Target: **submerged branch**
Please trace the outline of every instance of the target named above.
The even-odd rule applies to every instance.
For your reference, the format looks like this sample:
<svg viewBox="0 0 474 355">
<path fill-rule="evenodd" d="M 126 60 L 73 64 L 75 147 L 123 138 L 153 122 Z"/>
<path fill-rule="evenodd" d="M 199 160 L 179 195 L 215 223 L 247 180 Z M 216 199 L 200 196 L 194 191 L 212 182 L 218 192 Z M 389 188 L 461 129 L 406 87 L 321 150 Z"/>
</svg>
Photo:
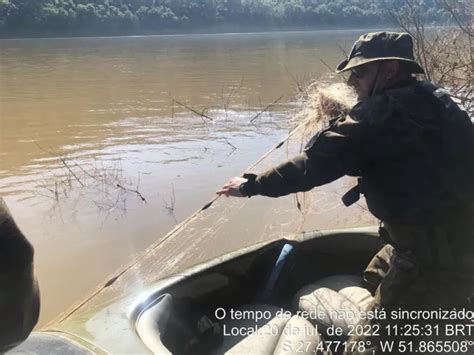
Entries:
<svg viewBox="0 0 474 355">
<path fill-rule="evenodd" d="M 125 187 L 120 184 L 116 184 L 117 187 L 127 192 L 136 194 L 137 195 L 138 195 L 141 200 L 146 203 L 147 202 L 145 198 L 140 192 L 141 191 L 130 189 Z"/>
<path fill-rule="evenodd" d="M 231 143 L 230 142 L 227 138 L 224 138 L 224 140 L 226 143 L 227 144 L 233 148 L 233 150 L 239 149 Z"/>
<path fill-rule="evenodd" d="M 202 120 L 206 119 L 212 121 L 214 121 L 214 118 L 211 117 L 205 114 L 205 113 L 207 110 L 207 108 L 205 108 L 200 112 L 193 108 L 175 99 L 173 99 L 173 102 L 184 108 L 197 115 L 201 117 Z"/>
<path fill-rule="evenodd" d="M 135 188 L 126 187 L 132 185 L 132 181 L 125 181 L 122 175 L 122 168 L 120 163 L 120 159 L 114 161 L 112 166 L 104 166 L 103 161 L 94 161 L 94 163 L 85 164 L 78 162 L 64 154 L 43 148 L 35 143 L 38 148 L 53 157 L 57 159 L 63 169 L 61 175 L 55 171 L 56 167 L 47 169 L 49 177 L 39 182 L 38 187 L 44 191 L 37 191 L 38 196 L 47 197 L 55 201 L 57 207 L 64 200 L 72 200 L 78 202 L 85 199 L 85 196 L 90 196 L 90 201 L 101 211 L 107 211 L 107 214 L 114 210 L 126 211 L 124 192 L 136 194 L 141 200 L 146 203 L 146 199 L 139 190 L 139 182 Z M 76 190 L 79 186 L 81 190 Z"/>
<path fill-rule="evenodd" d="M 280 101 L 283 97 L 284 96 L 280 96 L 280 97 L 271 103 L 267 105 L 264 109 L 257 113 L 249 122 L 250 123 L 252 123 L 257 119 L 264 113 L 269 109 Z"/>
<path fill-rule="evenodd" d="M 58 159 L 63 163 L 64 167 L 66 167 L 69 172 L 81 186 L 81 187 L 85 187 L 84 183 L 79 178 L 70 167 L 67 162 L 65 158 L 61 156 L 59 156 Z"/>
</svg>

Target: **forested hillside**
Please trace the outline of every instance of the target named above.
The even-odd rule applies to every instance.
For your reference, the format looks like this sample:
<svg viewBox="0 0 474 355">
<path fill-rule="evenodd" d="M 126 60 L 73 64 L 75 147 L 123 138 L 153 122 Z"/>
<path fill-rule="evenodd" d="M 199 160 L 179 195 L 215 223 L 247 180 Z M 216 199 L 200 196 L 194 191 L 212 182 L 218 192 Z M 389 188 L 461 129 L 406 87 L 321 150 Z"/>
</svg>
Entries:
<svg viewBox="0 0 474 355">
<path fill-rule="evenodd" d="M 403 0 L 245 0 L 0 0 L 0 36 L 43 35 L 82 35 L 95 34 L 99 35 L 149 33 L 178 30 L 203 30 L 224 25 L 237 26 L 250 26 L 254 28 L 285 28 L 363 27 L 387 24 L 386 3 L 393 8 L 397 8 L 397 3 L 401 4 Z M 435 0 L 420 0 L 420 9 L 427 17 L 429 21 L 434 23 L 442 20 L 442 12 L 435 4 Z"/>
</svg>

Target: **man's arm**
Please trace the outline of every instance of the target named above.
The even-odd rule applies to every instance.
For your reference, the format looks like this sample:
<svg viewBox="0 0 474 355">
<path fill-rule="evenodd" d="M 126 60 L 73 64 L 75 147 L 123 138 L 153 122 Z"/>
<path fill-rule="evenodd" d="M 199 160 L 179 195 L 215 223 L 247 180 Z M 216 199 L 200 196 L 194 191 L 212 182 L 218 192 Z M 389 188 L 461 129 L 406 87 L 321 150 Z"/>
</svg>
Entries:
<svg viewBox="0 0 474 355">
<path fill-rule="evenodd" d="M 259 175 L 251 174 L 244 174 L 244 178 L 238 177 L 232 179 L 216 193 L 220 195 L 241 197 L 245 196 L 262 195 L 272 197 L 277 197 L 297 192 L 308 191 L 314 187 L 323 185 L 333 181 L 347 174 L 357 176 L 370 157 L 372 137 L 376 134 L 377 128 L 354 117 L 349 116 L 334 121 L 330 126 L 316 134 L 310 141 L 302 154 L 277 166 Z"/>
<path fill-rule="evenodd" d="M 33 261 L 34 250 L 32 246 L 20 231 L 12 217 L 4 201 L 0 197 L 0 313 L 0 352 L 5 352 L 26 339 L 38 321 L 40 300 L 38 286 L 34 276 Z"/>
<path fill-rule="evenodd" d="M 309 157 L 307 150 L 296 157 L 285 162 L 275 167 L 260 175 L 246 174 L 243 176 L 248 179 L 241 188 L 243 195 L 247 196 L 260 195 L 272 197 L 277 197 L 287 195 L 292 193 L 308 191 L 314 187 L 328 183 L 341 177 L 343 173 L 338 163 L 330 158 L 321 156 L 315 156 Z"/>
<path fill-rule="evenodd" d="M 322 137 L 330 133 L 329 129 L 320 132 L 314 137 L 306 147 L 303 153 L 259 175 L 251 174 L 244 174 L 244 177 L 235 177 L 225 184 L 216 194 L 239 197 L 259 195 L 273 197 L 277 197 L 287 195 L 291 193 L 308 191 L 314 187 L 328 183 L 342 177 L 345 173 L 336 155 L 320 154 L 315 143 L 321 141 Z"/>
</svg>

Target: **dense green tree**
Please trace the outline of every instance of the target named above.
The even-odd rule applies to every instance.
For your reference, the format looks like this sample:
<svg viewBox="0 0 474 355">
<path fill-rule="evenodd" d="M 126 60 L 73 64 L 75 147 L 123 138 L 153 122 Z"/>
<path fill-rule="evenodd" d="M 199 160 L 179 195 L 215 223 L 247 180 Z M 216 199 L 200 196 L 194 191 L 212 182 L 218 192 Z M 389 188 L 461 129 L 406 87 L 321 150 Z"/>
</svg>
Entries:
<svg viewBox="0 0 474 355">
<path fill-rule="evenodd" d="M 204 28 L 219 24 L 248 25 L 264 27 L 273 26 L 315 27 L 331 25 L 348 27 L 386 24 L 387 3 L 393 10 L 402 7 L 404 0 L 332 0 L 0 0 L 0 36 L 29 35 L 33 34 L 42 35 L 53 34 L 57 35 L 92 34 L 129 34 L 141 31 L 151 31 Z M 436 4 L 436 0 L 416 0 L 419 4 L 419 10 L 430 22 L 439 22 L 445 18 L 445 14 Z"/>
<path fill-rule="evenodd" d="M 18 8 L 17 8 L 15 4 L 8 0 L 0 0 L 0 28 L 5 28 L 8 24 L 8 20 L 11 19 L 17 15 Z"/>
</svg>

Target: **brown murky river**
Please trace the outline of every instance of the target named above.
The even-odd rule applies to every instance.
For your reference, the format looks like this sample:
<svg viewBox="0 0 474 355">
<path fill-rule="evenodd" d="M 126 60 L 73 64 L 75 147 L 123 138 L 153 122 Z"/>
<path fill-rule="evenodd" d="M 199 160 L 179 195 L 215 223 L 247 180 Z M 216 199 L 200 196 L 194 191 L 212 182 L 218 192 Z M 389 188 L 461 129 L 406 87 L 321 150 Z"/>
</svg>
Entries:
<svg viewBox="0 0 474 355">
<path fill-rule="evenodd" d="M 20 226 L 36 248 L 36 268 L 42 295 L 41 323 L 45 323 L 82 298 L 119 267 L 131 260 L 212 198 L 215 190 L 230 177 L 239 174 L 288 134 L 292 110 L 297 106 L 295 81 L 324 74 L 342 58 L 340 46 L 347 48 L 361 31 L 311 32 L 62 39 L 0 40 L 0 195 L 4 197 Z M 239 236 L 229 233 L 218 242 L 224 244 L 231 240 L 233 249 L 239 245 Z M 263 223 L 249 216 L 244 223 L 253 224 Z M 259 114 L 267 105 L 278 100 L 269 110 Z M 198 262 L 206 258 L 206 251 L 200 251 Z"/>
</svg>

